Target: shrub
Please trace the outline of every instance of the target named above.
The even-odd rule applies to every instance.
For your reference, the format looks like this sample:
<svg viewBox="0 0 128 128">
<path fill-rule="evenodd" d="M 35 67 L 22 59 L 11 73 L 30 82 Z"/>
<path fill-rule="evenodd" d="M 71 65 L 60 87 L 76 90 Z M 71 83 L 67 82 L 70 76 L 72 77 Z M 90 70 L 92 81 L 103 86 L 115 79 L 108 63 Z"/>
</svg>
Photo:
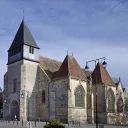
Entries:
<svg viewBox="0 0 128 128">
<path fill-rule="evenodd" d="M 51 119 L 49 123 L 44 126 L 44 128 L 65 128 L 65 126 L 64 125 L 60 123 L 61 122 L 56 119 Z"/>
</svg>

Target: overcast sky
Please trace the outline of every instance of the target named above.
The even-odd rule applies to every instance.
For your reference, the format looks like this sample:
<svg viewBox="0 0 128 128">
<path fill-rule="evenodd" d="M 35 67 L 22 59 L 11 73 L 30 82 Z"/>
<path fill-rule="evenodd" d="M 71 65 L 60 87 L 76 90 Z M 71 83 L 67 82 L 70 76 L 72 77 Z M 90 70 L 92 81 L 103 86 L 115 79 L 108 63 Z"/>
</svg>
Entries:
<svg viewBox="0 0 128 128">
<path fill-rule="evenodd" d="M 27 25 L 31 31 L 37 43 L 40 48 L 40 55 L 44 56 L 62 61 L 66 55 L 68 50 L 70 55 L 74 52 L 74 56 L 82 68 L 84 68 L 86 61 L 100 57 L 105 56 L 107 61 L 108 65 L 107 69 L 112 77 L 121 77 L 123 85 L 128 89 L 128 0 L 0 0 L 0 85 L 3 89 L 3 76 L 7 69 L 7 51 L 9 48 L 23 18 L 23 9 L 24 11 L 24 18 Z M 91 64 L 91 69 L 93 69 L 93 64 Z"/>
</svg>

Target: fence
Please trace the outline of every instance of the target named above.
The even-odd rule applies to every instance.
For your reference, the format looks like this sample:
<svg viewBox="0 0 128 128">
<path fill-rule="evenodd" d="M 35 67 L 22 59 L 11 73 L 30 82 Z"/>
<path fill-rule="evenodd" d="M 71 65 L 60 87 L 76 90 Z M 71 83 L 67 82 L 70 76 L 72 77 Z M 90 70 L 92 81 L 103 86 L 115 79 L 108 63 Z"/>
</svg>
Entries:
<svg viewBox="0 0 128 128">
<path fill-rule="evenodd" d="M 8 123 L 13 125 L 18 128 L 23 128 L 21 127 L 26 128 L 43 128 L 44 125 L 48 123 L 49 122 L 45 122 L 33 121 L 28 122 L 26 121 L 21 120 L 23 121 L 12 121 L 5 119 L 7 120 L 2 120 L 4 119 L 0 120 L 0 122 L 4 123 Z M 95 124 L 80 124 L 80 122 L 78 121 L 69 121 L 68 124 L 64 124 L 65 126 L 65 128 L 88 128 L 89 127 L 90 128 L 91 125 L 93 127 L 91 128 L 95 127 Z M 99 125 L 99 128 L 104 128 L 104 125 Z"/>
</svg>

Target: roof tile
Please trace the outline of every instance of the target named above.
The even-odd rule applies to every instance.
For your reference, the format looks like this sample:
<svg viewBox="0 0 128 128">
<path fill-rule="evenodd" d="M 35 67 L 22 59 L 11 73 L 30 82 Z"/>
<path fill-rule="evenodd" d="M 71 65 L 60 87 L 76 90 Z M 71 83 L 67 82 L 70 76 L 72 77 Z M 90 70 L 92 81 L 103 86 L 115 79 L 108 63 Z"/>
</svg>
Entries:
<svg viewBox="0 0 128 128">
<path fill-rule="evenodd" d="M 69 73 L 71 77 L 75 79 L 80 79 L 85 81 L 86 79 L 86 74 L 83 68 L 82 70 L 81 68 L 74 57 L 72 56 L 67 55 L 64 60 L 59 70 L 54 74 L 54 78 L 63 77 L 68 75 Z"/>
<path fill-rule="evenodd" d="M 91 83 L 95 84 L 96 81 L 97 84 L 101 83 L 102 85 L 102 83 L 112 86 L 116 87 L 114 86 L 116 86 L 113 81 L 106 69 L 105 69 L 101 63 L 98 63 L 96 67 L 92 73 L 92 76 L 93 82 Z M 95 74 L 96 72 L 96 76 L 95 78 Z"/>
<path fill-rule="evenodd" d="M 54 72 L 58 71 L 58 70 L 60 67 L 62 63 L 62 62 L 52 59 L 46 57 L 40 56 L 40 65 L 45 71 L 49 76 L 51 79 L 52 77 Z"/>
</svg>

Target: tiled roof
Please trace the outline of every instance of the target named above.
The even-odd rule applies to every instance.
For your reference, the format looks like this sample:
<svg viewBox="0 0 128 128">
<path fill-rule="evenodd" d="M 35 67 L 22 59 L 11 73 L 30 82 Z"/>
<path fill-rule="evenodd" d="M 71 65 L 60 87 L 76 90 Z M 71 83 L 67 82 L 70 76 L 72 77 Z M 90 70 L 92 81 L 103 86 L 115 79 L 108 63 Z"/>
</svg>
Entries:
<svg viewBox="0 0 128 128">
<path fill-rule="evenodd" d="M 54 78 L 56 78 L 68 76 L 69 73 L 71 77 L 71 78 L 78 79 L 85 81 L 86 81 L 87 77 L 91 75 L 92 77 L 92 81 L 94 85 L 95 82 L 95 70 L 96 72 L 97 83 L 103 83 L 111 86 L 115 86 L 114 82 L 107 71 L 103 66 L 102 64 L 98 63 L 96 67 L 93 72 L 91 71 L 86 71 L 80 67 L 78 63 L 74 57 L 72 56 L 67 55 L 64 60 L 63 62 L 62 62 L 52 59 L 46 57 L 40 56 L 40 65 L 45 71 L 49 77 L 53 79 Z"/>
<path fill-rule="evenodd" d="M 85 82 L 86 78 L 86 74 L 83 68 L 82 70 L 81 68 L 74 57 L 72 56 L 67 55 L 64 60 L 59 70 L 54 74 L 54 78 L 63 77 L 68 75 L 69 73 L 71 77 L 71 78 L 84 80 Z"/>
<path fill-rule="evenodd" d="M 45 71 L 49 76 L 51 79 L 53 74 L 53 73 L 57 71 L 58 71 L 58 70 L 60 67 L 62 63 L 62 62 L 52 59 L 46 57 L 40 56 L 40 65 Z"/>
<path fill-rule="evenodd" d="M 106 69 L 104 68 L 102 64 L 98 63 L 96 66 L 96 67 L 93 72 L 92 75 L 93 82 L 91 83 L 95 84 L 95 81 L 98 85 L 99 83 L 102 84 L 106 84 L 112 86 L 116 87 L 114 86 L 116 86 L 113 81 Z M 96 76 L 95 78 L 95 74 L 96 72 Z"/>
<path fill-rule="evenodd" d="M 29 29 L 25 23 L 24 20 L 21 22 L 21 24 L 19 28 L 13 41 L 11 45 L 11 46 L 8 51 L 9 51 L 19 46 L 20 45 L 26 44 L 27 45 L 32 46 L 36 48 L 39 48 L 36 43 Z"/>
</svg>

